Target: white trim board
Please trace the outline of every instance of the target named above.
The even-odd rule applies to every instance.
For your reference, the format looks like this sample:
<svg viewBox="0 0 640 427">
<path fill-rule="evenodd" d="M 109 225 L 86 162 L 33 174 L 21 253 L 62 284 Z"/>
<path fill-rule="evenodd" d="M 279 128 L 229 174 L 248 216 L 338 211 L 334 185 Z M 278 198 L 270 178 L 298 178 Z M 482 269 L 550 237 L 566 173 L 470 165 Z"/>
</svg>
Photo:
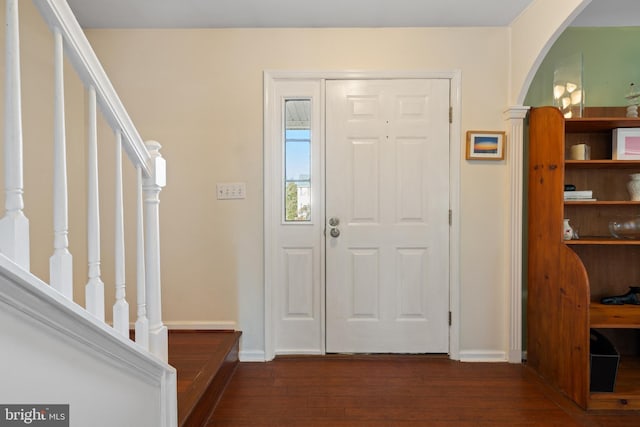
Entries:
<svg viewBox="0 0 640 427">
<path fill-rule="evenodd" d="M 165 326 L 170 330 L 225 330 L 223 331 L 232 330 L 237 330 L 237 322 L 233 321 L 164 321 Z"/>
<path fill-rule="evenodd" d="M 242 351 L 242 349 L 239 353 L 239 358 L 240 362 L 264 362 L 266 361 L 265 352 L 261 351 Z"/>
<path fill-rule="evenodd" d="M 496 351 L 488 350 L 466 350 L 460 352 L 460 361 L 463 362 L 507 362 L 507 356 L 505 352 Z"/>
</svg>

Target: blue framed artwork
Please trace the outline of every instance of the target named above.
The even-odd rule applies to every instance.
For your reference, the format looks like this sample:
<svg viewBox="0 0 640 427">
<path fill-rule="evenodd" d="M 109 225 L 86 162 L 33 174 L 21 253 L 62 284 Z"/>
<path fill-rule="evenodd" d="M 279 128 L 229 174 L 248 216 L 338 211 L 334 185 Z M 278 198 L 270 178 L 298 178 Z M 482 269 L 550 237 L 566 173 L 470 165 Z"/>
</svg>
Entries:
<svg viewBox="0 0 640 427">
<path fill-rule="evenodd" d="M 504 160 L 505 136 L 505 132 L 499 131 L 467 131 L 466 160 Z"/>
</svg>

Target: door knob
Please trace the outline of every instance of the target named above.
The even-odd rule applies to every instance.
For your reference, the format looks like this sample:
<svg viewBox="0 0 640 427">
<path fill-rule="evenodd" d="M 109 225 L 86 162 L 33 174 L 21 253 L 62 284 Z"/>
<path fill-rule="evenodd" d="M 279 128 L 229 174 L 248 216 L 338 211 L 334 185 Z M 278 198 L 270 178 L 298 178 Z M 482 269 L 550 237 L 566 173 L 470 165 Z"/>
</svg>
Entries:
<svg viewBox="0 0 640 427">
<path fill-rule="evenodd" d="M 337 228 L 331 228 L 330 231 L 331 238 L 332 237 L 336 238 L 340 236 L 340 230 Z"/>
<path fill-rule="evenodd" d="M 337 227 L 339 224 L 340 223 L 339 218 L 335 217 L 331 217 L 329 220 L 329 225 L 332 227 Z"/>
</svg>

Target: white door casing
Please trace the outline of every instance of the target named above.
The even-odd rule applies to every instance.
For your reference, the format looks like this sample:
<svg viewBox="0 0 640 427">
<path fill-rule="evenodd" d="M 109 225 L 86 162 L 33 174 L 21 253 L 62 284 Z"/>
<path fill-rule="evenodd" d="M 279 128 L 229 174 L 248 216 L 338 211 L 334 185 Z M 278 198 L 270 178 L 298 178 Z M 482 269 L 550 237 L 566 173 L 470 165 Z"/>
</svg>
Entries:
<svg viewBox="0 0 640 427">
<path fill-rule="evenodd" d="M 450 83 L 450 104 L 452 108 L 452 120 L 450 130 L 449 165 L 449 198 L 451 212 L 449 268 L 449 305 L 451 313 L 451 325 L 449 329 L 449 354 L 452 359 L 459 360 L 459 327 L 460 323 L 459 278 L 460 247 L 459 242 L 459 193 L 460 187 L 461 123 L 460 119 L 461 99 L 460 95 L 461 75 L 459 70 L 447 71 L 362 72 L 304 71 L 266 71 L 264 77 L 265 86 L 264 121 L 265 144 L 264 149 L 264 230 L 265 276 L 264 353 L 257 351 L 241 350 L 240 359 L 245 361 L 270 360 L 277 354 L 324 354 L 325 350 L 324 233 L 324 224 L 314 222 L 311 227 L 300 227 L 299 230 L 321 227 L 310 233 L 320 237 L 315 240 L 307 239 L 313 249 L 313 263 L 319 260 L 320 266 L 312 265 L 313 276 L 311 294 L 314 299 L 312 304 L 319 314 L 305 318 L 289 317 L 285 322 L 297 322 L 294 333 L 282 328 L 282 304 L 284 289 L 281 236 L 282 226 L 281 190 L 282 98 L 283 93 L 293 93 L 297 96 L 311 97 L 315 107 L 318 101 L 324 106 L 324 87 L 326 80 L 425 79 L 444 79 Z M 314 142 L 321 155 L 315 158 L 313 167 L 319 166 L 320 180 L 315 183 L 324 184 L 324 158 L 323 111 L 314 110 L 319 113 L 320 127 L 315 127 L 319 141 Z M 324 200 L 322 196 L 315 202 L 315 211 L 324 214 Z M 296 85 L 296 90 L 288 90 Z M 286 336 L 286 343 L 281 339 Z"/>
<path fill-rule="evenodd" d="M 339 237 L 326 232 L 326 351 L 354 353 L 447 353 L 449 349 L 449 218 L 449 80 L 388 80 L 347 80 L 326 82 L 326 215 L 339 225 L 324 224 L 327 230 L 339 231 Z"/>
</svg>

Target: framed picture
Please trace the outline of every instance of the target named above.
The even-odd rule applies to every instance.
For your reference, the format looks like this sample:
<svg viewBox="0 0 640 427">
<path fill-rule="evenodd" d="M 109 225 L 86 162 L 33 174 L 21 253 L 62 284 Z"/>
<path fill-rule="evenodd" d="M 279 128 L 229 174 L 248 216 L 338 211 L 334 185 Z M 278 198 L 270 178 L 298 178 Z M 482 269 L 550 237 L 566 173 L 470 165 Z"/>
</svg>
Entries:
<svg viewBox="0 0 640 427">
<path fill-rule="evenodd" d="M 640 160 L 640 128 L 618 128 L 613 130 L 612 153 L 612 160 Z"/>
<path fill-rule="evenodd" d="M 466 160 L 504 160 L 505 132 L 497 131 L 467 131 Z"/>
</svg>

